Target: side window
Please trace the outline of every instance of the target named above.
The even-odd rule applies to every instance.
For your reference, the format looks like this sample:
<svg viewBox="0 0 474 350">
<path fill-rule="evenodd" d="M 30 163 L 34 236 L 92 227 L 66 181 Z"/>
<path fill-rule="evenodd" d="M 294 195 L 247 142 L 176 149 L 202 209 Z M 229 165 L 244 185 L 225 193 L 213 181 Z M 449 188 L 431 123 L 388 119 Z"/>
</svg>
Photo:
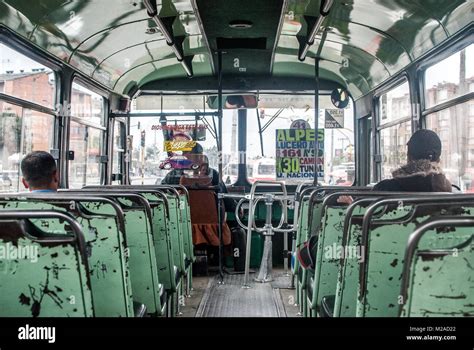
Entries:
<svg viewBox="0 0 474 350">
<path fill-rule="evenodd" d="M 406 163 L 407 158 L 406 149 L 406 145 L 412 133 L 411 126 L 411 108 L 409 87 L 408 82 L 404 82 L 379 97 L 378 120 L 378 135 L 380 142 L 380 155 L 379 159 L 381 163 L 381 179 L 386 179 L 392 177 L 391 173 L 397 168 Z"/>
<path fill-rule="evenodd" d="M 105 129 L 104 125 L 105 121 L 104 107 L 105 99 L 101 96 L 76 82 L 73 82 L 72 88 L 71 105 L 71 118 L 70 131 L 69 150 L 74 152 L 74 159 L 69 161 L 69 188 L 80 188 L 86 185 L 93 185 L 100 184 L 102 171 L 101 156 L 103 148 L 103 142 Z"/>
<path fill-rule="evenodd" d="M 51 69 L 31 59 L 0 43 L 0 56 L 1 60 L 0 71 L 0 93 L 8 96 L 4 98 L 0 97 L 0 191 L 20 191 L 25 190 L 20 180 L 21 176 L 20 163 L 24 156 L 33 151 L 50 151 L 54 146 L 54 97 L 56 93 L 55 74 Z M 25 103 L 30 102 L 52 109 L 50 113 L 40 112 L 33 107 L 27 108 Z M 14 104 L 6 101 L 9 95 L 17 99 Z"/>
<path fill-rule="evenodd" d="M 441 61 L 429 67 L 425 70 L 424 79 L 425 85 L 424 89 L 425 99 L 425 108 L 429 108 L 454 99 L 474 91 L 474 44 L 472 44 Z"/>
<path fill-rule="evenodd" d="M 0 93 L 2 93 L 49 108 L 54 109 L 56 88 L 55 77 L 55 73 L 49 68 L 12 49 L 0 42 Z"/>
<path fill-rule="evenodd" d="M 458 99 L 474 91 L 474 45 L 472 44 L 430 67 L 425 70 L 425 115 L 426 127 L 436 132 L 442 141 L 441 165 L 446 176 L 451 182 L 467 192 L 474 192 L 474 99 L 466 102 L 458 101 Z M 444 102 L 448 102 L 447 108 L 431 113 L 429 108 Z"/>
</svg>

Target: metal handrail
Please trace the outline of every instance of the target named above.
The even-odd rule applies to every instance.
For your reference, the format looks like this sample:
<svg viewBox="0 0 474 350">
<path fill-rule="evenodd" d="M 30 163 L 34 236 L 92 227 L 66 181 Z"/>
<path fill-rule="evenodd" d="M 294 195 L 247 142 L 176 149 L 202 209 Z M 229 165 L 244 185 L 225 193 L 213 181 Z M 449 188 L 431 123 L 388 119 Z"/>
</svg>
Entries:
<svg viewBox="0 0 474 350">
<path fill-rule="evenodd" d="M 87 258 L 85 248 L 85 239 L 83 234 L 81 225 L 73 218 L 69 215 L 61 212 L 45 210 L 2 210 L 0 213 L 0 220 L 11 219 L 45 219 L 49 218 L 56 219 L 60 219 L 66 221 L 72 229 L 75 238 L 71 238 L 70 236 L 54 236 L 46 238 L 41 238 L 35 239 L 36 237 L 29 238 L 39 243 L 43 242 L 52 243 L 71 243 L 77 241 L 80 248 L 80 252 L 83 262 L 87 267 Z"/>
<path fill-rule="evenodd" d="M 243 287 L 245 288 L 249 288 L 250 253 L 251 251 L 251 240 L 255 206 L 254 204 L 256 190 L 258 186 L 265 185 L 280 185 L 284 197 L 287 197 L 288 195 L 284 181 L 255 181 L 252 185 L 249 196 L 249 202 L 250 200 L 247 228 L 246 256 L 245 265 L 245 271 Z M 286 200 L 283 201 L 282 209 L 283 223 L 287 222 L 287 205 Z"/>
<path fill-rule="evenodd" d="M 474 227 L 474 217 L 448 217 L 439 219 L 435 219 L 425 223 L 419 227 L 409 236 L 404 258 L 404 265 L 401 284 L 400 294 L 401 298 L 399 308 L 399 317 L 403 313 L 403 308 L 406 304 L 408 297 L 408 289 L 410 281 L 409 275 L 410 275 L 413 259 L 417 245 L 423 235 L 432 229 L 443 226 L 473 227 Z"/>
</svg>

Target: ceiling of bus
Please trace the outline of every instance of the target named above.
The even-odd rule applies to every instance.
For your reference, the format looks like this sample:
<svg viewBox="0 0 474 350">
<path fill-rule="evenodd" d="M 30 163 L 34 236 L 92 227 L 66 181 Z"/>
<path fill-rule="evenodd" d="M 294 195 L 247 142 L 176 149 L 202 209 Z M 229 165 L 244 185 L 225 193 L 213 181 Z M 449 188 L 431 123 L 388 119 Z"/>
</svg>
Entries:
<svg viewBox="0 0 474 350">
<path fill-rule="evenodd" d="M 307 16 L 318 17 L 321 0 L 157 0 L 160 17 L 176 17 L 173 26 L 174 36 L 184 35 L 183 51 L 185 56 L 193 56 L 192 67 L 195 78 L 215 77 L 217 69 L 217 57 L 214 52 L 219 49 L 224 52 L 222 62 L 224 78 L 232 76 L 241 79 L 252 76 L 292 78 L 312 78 L 314 74 L 314 57 L 320 56 L 320 77 L 346 86 L 354 99 L 362 96 L 398 72 L 410 63 L 472 22 L 474 7 L 473 0 L 336 0 L 304 62 L 298 60 L 298 36 L 307 35 Z M 188 80 L 185 71 L 147 13 L 142 0 L 0 0 L 0 23 L 109 88 L 119 93 L 128 93 L 132 86 L 138 88 L 171 80 Z M 237 20 L 251 21 L 251 29 L 232 29 L 228 23 Z"/>
</svg>

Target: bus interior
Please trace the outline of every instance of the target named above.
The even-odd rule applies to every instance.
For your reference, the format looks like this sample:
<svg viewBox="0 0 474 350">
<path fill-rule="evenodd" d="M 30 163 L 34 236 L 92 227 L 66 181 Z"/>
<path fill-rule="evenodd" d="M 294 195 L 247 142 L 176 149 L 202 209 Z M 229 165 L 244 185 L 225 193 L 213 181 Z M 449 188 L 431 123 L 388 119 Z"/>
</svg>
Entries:
<svg viewBox="0 0 474 350">
<path fill-rule="evenodd" d="M 293 317 L 297 318 L 432 317 L 474 317 L 474 88 L 473 1 L 311 0 L 99 0 L 49 1 L 0 0 L 0 317 Z M 407 163 L 407 141 L 419 129 L 435 130 L 442 143 L 441 169 L 453 187 L 450 193 L 374 191 L 372 187 Z M 59 175 L 59 190 L 54 193 L 30 193 L 22 182 L 21 161 L 29 152 L 46 151 L 55 158 Z M 301 260 L 306 248 L 313 255 L 308 266 Z M 350 196 L 350 204 L 339 200 Z"/>
</svg>

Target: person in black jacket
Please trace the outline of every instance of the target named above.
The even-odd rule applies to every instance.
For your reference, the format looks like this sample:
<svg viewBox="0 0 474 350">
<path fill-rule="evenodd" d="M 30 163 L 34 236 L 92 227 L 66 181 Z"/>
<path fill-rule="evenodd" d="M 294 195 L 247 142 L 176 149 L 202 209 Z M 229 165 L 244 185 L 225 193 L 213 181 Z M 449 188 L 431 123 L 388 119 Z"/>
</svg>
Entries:
<svg viewBox="0 0 474 350">
<path fill-rule="evenodd" d="M 396 191 L 419 192 L 451 192 L 452 188 L 451 184 L 444 175 L 439 163 L 442 149 L 441 141 L 436 133 L 430 130 L 424 129 L 415 132 L 412 136 L 407 144 L 407 155 L 408 163 L 392 172 L 393 178 L 384 180 L 376 184 L 373 188 L 374 191 Z"/>
<path fill-rule="evenodd" d="M 441 141 L 436 133 L 427 129 L 422 129 L 415 132 L 407 143 L 407 158 L 408 162 L 391 173 L 393 178 L 382 180 L 373 187 L 373 191 L 415 192 L 452 192 L 452 185 L 445 176 L 439 163 L 442 150 L 442 145 Z M 354 199 L 350 196 L 340 196 L 337 200 L 338 203 L 347 204 L 351 204 Z"/>
</svg>

